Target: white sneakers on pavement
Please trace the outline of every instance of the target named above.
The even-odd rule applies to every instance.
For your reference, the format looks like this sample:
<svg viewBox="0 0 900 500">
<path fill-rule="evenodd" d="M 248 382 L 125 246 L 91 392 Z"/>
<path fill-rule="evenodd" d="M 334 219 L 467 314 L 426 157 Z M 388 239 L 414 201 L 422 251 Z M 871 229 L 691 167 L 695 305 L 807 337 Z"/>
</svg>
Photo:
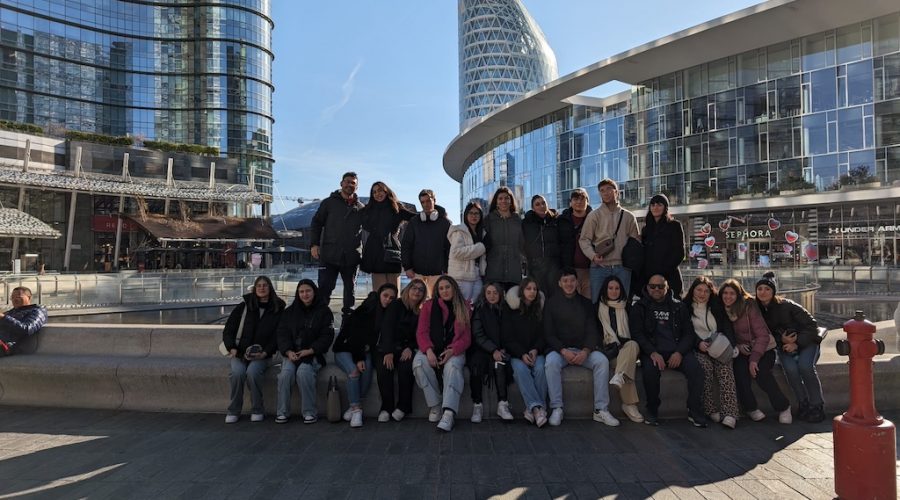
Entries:
<svg viewBox="0 0 900 500">
<path fill-rule="evenodd" d="M 722 421 L 722 417 L 721 413 L 717 412 L 716 412 L 709 414 L 709 420 L 715 423 L 718 423 Z"/>
<path fill-rule="evenodd" d="M 362 427 L 363 423 L 363 413 L 361 409 L 358 408 L 351 411 L 350 426 L 352 428 L 357 428 Z"/>
<path fill-rule="evenodd" d="M 510 413 L 509 405 L 507 401 L 499 401 L 497 408 L 497 414 L 502 420 L 507 421 L 512 421 L 514 418 L 511 412 Z"/>
<path fill-rule="evenodd" d="M 749 417 L 752 421 L 758 422 L 763 420 L 767 417 L 766 416 L 761 410 L 757 409 L 747 413 Z"/>
<path fill-rule="evenodd" d="M 793 420 L 792 417 L 791 409 L 790 407 L 785 410 L 779 413 L 778 419 L 780 424 L 791 424 Z"/>
<path fill-rule="evenodd" d="M 230 424 L 237 423 L 239 419 L 239 415 L 226 415 L 225 420 L 225 424 Z"/>
<path fill-rule="evenodd" d="M 480 403 L 473 404 L 471 419 L 470 419 L 472 423 L 481 423 L 483 418 L 483 405 L 484 404 Z"/>
<path fill-rule="evenodd" d="M 394 420 L 398 422 L 402 420 L 405 416 L 405 412 L 401 411 L 403 410 L 396 409 L 391 413 L 391 416 Z"/>
<path fill-rule="evenodd" d="M 454 412 L 448 409 L 444 411 L 439 423 L 438 422 L 437 428 L 446 432 L 450 432 L 452 430 L 454 423 Z"/>
<path fill-rule="evenodd" d="M 250 422 L 260 422 L 264 420 L 264 414 L 258 413 L 260 414 L 251 414 Z"/>
<path fill-rule="evenodd" d="M 726 427 L 733 429 L 736 427 L 736 418 L 733 416 L 728 415 L 723 418 L 721 423 Z"/>
<path fill-rule="evenodd" d="M 429 422 L 438 422 L 441 418 L 441 408 L 439 405 L 434 407 L 430 408 L 428 418 Z"/>
<path fill-rule="evenodd" d="M 382 423 L 391 421 L 390 420 L 390 414 L 386 411 L 381 410 L 378 416 L 378 422 Z"/>
<path fill-rule="evenodd" d="M 620 421 L 617 419 L 607 410 L 596 409 L 593 413 L 593 420 L 599 422 L 603 423 L 608 426 L 614 427 L 620 425 Z"/>
<path fill-rule="evenodd" d="M 622 404 L 621 408 L 626 417 L 633 422 L 637 423 L 641 423 L 645 420 L 642 415 L 638 409 L 637 405 L 631 404 Z"/>
<path fill-rule="evenodd" d="M 342 417 L 344 421 L 349 422 L 351 421 L 352 413 L 352 408 L 349 408 L 344 412 Z"/>
<path fill-rule="evenodd" d="M 559 407 L 560 408 L 553 408 L 549 417 L 549 424 L 552 426 L 558 426 L 561 424 L 564 415 L 563 408 Z"/>
<path fill-rule="evenodd" d="M 625 383 L 624 375 L 621 373 L 617 373 L 610 379 L 609 384 L 611 385 L 621 389 L 621 388 Z"/>
</svg>

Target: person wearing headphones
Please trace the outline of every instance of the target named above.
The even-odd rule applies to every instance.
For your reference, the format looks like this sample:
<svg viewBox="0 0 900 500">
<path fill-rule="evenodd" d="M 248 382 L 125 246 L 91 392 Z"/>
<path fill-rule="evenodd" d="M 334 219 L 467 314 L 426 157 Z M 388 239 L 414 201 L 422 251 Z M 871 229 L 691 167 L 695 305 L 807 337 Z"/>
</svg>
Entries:
<svg viewBox="0 0 900 500">
<path fill-rule="evenodd" d="M 434 284 L 440 276 L 447 273 L 450 248 L 450 243 L 447 236 L 451 223 L 444 208 L 436 204 L 436 197 L 431 189 L 423 189 L 419 194 L 419 200 L 423 210 L 410 220 L 404 234 L 401 248 L 402 264 L 408 279 L 420 278 L 426 285 L 427 291 L 427 297 L 431 297 Z"/>
</svg>

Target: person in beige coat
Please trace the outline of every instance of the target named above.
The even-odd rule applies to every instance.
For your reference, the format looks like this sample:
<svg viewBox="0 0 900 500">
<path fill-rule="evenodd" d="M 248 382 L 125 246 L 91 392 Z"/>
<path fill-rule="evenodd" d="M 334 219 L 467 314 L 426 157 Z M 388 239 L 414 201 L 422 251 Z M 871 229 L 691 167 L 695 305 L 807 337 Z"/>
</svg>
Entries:
<svg viewBox="0 0 900 500">
<path fill-rule="evenodd" d="M 624 288 L 620 280 L 616 276 L 612 275 L 607 277 L 603 283 L 598 304 L 598 318 L 602 327 L 603 339 L 602 351 L 611 361 L 616 360 L 614 374 L 610 379 L 609 384 L 618 388 L 622 402 L 622 412 L 632 421 L 638 423 L 645 421 L 637 406 L 639 399 L 635 381 L 636 362 L 640 353 L 640 347 L 637 342 L 631 339 L 627 307 L 628 303 Z"/>
<path fill-rule="evenodd" d="M 472 302 L 479 296 L 482 286 L 482 278 L 485 266 L 485 246 L 482 240 L 484 235 L 483 222 L 483 212 L 479 203 L 474 201 L 467 204 L 463 213 L 464 224 L 451 226 L 447 235 L 450 245 L 448 268 L 448 274 L 456 280 L 465 299 Z"/>
<path fill-rule="evenodd" d="M 618 185 L 613 179 L 605 178 L 599 182 L 598 188 L 602 202 L 600 206 L 589 213 L 585 220 L 579 240 L 579 244 L 583 252 L 591 261 L 590 275 L 592 302 L 596 304 L 599 299 L 603 283 L 607 277 L 613 275 L 618 277 L 622 283 L 627 295 L 631 284 L 631 270 L 622 266 L 622 252 L 630 236 L 640 241 L 637 220 L 633 213 L 620 206 L 618 200 Z M 604 255 L 598 253 L 598 245 L 611 239 L 613 248 Z"/>
</svg>

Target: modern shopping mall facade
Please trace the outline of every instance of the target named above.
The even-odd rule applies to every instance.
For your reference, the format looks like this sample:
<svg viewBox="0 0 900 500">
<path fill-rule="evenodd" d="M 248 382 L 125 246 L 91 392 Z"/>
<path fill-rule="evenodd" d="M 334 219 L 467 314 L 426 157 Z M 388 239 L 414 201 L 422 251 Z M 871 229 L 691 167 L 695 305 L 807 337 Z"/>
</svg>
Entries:
<svg viewBox="0 0 900 500">
<path fill-rule="evenodd" d="M 117 136 L 130 135 L 167 142 L 214 146 L 229 157 L 238 160 L 237 182 L 246 185 L 253 171 L 258 192 L 272 193 L 272 60 L 271 33 L 273 28 L 269 0 L 215 0 L 207 2 L 107 0 L 4 0 L 0 5 L 0 120 L 32 124 L 48 129 L 59 128 Z"/>
<path fill-rule="evenodd" d="M 544 194 L 551 206 L 563 209 L 573 188 L 586 187 L 595 206 L 600 200 L 595 186 L 604 176 L 618 180 L 623 204 L 642 216 L 652 195 L 662 191 L 670 197 L 671 211 L 685 226 L 694 267 L 728 263 L 753 265 L 814 264 L 897 265 L 900 233 L 900 9 L 894 1 L 782 0 L 767 2 L 696 26 L 600 61 L 524 95 L 470 124 L 452 141 L 444 156 L 445 172 L 461 183 L 461 200 L 479 199 L 485 204 L 498 187 L 506 184 L 526 206 L 533 194 Z M 601 99 L 578 95 L 612 80 L 631 84 L 631 90 Z"/>
</svg>

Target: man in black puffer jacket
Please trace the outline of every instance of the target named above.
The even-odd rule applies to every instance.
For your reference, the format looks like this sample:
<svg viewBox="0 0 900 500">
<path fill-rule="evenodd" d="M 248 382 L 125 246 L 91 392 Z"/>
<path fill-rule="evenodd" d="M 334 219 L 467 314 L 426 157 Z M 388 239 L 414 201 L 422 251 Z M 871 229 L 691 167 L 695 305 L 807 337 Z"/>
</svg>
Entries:
<svg viewBox="0 0 900 500">
<path fill-rule="evenodd" d="M 355 303 L 355 284 L 357 271 L 361 260 L 361 239 L 362 209 L 364 205 L 360 202 L 356 193 L 358 182 L 356 173 L 348 172 L 343 175 L 340 189 L 321 202 L 311 224 L 311 257 L 321 261 L 318 279 L 321 298 L 327 307 L 330 302 L 331 295 L 335 287 L 338 274 L 343 282 L 343 314 L 349 314 Z"/>
<path fill-rule="evenodd" d="M 436 200 L 433 191 L 424 188 L 419 194 L 419 200 L 423 210 L 410 220 L 405 230 L 402 243 L 402 262 L 406 275 L 411 279 L 418 277 L 426 283 L 428 297 L 432 297 L 432 289 L 437 278 L 446 273 L 448 268 L 450 245 L 447 235 L 451 225 L 444 208 L 436 205 Z"/>
</svg>

